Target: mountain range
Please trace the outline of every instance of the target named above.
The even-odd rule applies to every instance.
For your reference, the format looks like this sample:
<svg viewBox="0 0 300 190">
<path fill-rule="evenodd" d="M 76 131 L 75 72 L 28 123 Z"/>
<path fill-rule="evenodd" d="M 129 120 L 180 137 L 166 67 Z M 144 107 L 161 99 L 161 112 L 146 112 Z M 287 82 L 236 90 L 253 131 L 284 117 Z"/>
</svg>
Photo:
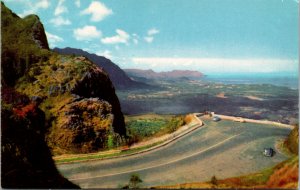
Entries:
<svg viewBox="0 0 300 190">
<path fill-rule="evenodd" d="M 150 69 L 151 70 L 132 69 L 124 69 L 124 70 L 128 75 L 129 76 L 135 78 L 135 77 L 139 78 L 154 79 L 168 79 L 172 80 L 177 79 L 198 79 L 203 77 L 204 76 L 203 73 L 197 71 L 185 70 L 176 70 L 164 72 L 156 72 Z"/>
<path fill-rule="evenodd" d="M 99 56 L 95 54 L 93 54 L 83 50 L 74 48 L 67 47 L 65 48 L 54 48 L 53 51 L 61 54 L 70 55 L 84 56 L 86 57 L 98 66 L 104 69 L 108 74 L 112 82 L 116 89 L 121 90 L 144 88 L 150 87 L 150 86 L 141 82 L 139 82 L 135 81 L 128 77 L 126 73 L 117 65 L 110 60 L 102 56 Z"/>
</svg>

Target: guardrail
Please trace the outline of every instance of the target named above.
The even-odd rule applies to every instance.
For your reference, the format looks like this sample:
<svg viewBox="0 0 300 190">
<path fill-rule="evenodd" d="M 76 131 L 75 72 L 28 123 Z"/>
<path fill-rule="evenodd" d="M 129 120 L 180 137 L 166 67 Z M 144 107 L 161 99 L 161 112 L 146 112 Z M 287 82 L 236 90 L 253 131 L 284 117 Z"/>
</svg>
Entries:
<svg viewBox="0 0 300 190">
<path fill-rule="evenodd" d="M 224 120 L 229 120 L 237 122 L 244 122 L 251 123 L 262 124 L 273 125 L 281 127 L 293 129 L 295 127 L 292 125 L 290 125 L 277 122 L 265 120 L 259 120 L 251 119 L 240 117 L 229 116 L 225 115 L 215 114 L 214 115 L 219 117 Z"/>
</svg>

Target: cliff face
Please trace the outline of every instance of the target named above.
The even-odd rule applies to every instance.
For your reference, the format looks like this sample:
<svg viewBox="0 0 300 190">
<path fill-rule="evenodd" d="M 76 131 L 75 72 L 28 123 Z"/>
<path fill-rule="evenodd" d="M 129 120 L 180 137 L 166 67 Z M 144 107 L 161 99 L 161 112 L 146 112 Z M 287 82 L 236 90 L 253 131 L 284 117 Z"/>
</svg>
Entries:
<svg viewBox="0 0 300 190">
<path fill-rule="evenodd" d="M 23 19 L 31 20 L 32 26 L 29 28 L 33 29 L 31 30 L 32 38 L 35 42 L 40 48 L 49 50 L 49 47 L 46 35 L 44 31 L 44 29 L 43 25 L 40 21 L 38 16 L 34 15 L 30 15 L 26 17 Z"/>
<path fill-rule="evenodd" d="M 115 145 L 122 143 L 122 139 L 126 134 L 124 119 L 115 90 L 106 72 L 84 57 L 61 55 L 49 51 L 48 43 L 46 37 L 43 26 L 38 17 L 34 15 L 30 15 L 22 19 L 13 13 L 2 3 L 2 34 L 3 38 L 2 65 L 2 80 L 3 90 L 10 87 L 21 93 L 26 95 L 31 99 L 37 100 L 40 104 L 39 106 L 45 114 L 45 124 L 47 128 L 46 135 L 47 144 L 55 154 L 66 153 L 79 153 L 96 151 L 107 148 L 107 144 L 108 138 L 112 137 Z"/>
<path fill-rule="evenodd" d="M 80 188 L 73 184 L 59 174 L 51 157 L 51 153 L 44 140 L 46 131 L 45 124 L 45 115 L 43 111 L 39 109 L 36 102 L 33 102 L 26 96 L 16 92 L 12 89 L 2 90 L 1 130 L 2 134 L 1 138 L 2 142 L 1 147 L 1 184 L 3 188 Z"/>
<path fill-rule="evenodd" d="M 92 97 L 94 97 L 102 99 L 108 101 L 111 106 L 111 111 L 115 118 L 113 121 L 112 125 L 115 132 L 123 135 L 126 133 L 125 128 L 124 118 L 121 109 L 119 101 L 115 93 L 115 90 L 107 74 L 106 74 L 99 68 L 95 68 L 90 72 L 86 72 L 81 80 L 77 82 L 71 92 L 85 98 Z"/>
<path fill-rule="evenodd" d="M 46 59 L 49 52 L 49 48 L 43 25 L 42 24 L 39 19 L 36 15 L 30 15 L 22 19 L 15 14 L 5 6 L 3 2 L 1 2 L 1 22 L 2 26 L 1 30 L 2 40 L 2 49 L 1 53 L 2 63 L 2 68 L 1 72 L 2 76 L 1 81 L 2 85 L 9 86 L 13 86 L 18 78 L 24 75 L 29 68 L 32 63 L 36 62 L 41 59 Z"/>
</svg>

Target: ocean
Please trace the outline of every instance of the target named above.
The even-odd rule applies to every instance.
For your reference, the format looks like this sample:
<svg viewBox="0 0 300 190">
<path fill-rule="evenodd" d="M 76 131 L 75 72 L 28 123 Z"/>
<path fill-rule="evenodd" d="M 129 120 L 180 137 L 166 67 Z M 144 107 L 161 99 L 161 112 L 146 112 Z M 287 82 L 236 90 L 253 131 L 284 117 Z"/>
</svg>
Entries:
<svg viewBox="0 0 300 190">
<path fill-rule="evenodd" d="M 219 74 L 213 75 L 214 74 L 205 76 L 203 80 L 208 82 L 212 82 L 226 84 L 269 84 L 279 86 L 283 86 L 288 87 L 292 89 L 298 89 L 298 76 L 294 76 L 274 75 L 258 75 L 256 74 L 252 75 L 248 74 L 244 75 L 240 74 L 241 75 L 223 75 Z"/>
</svg>

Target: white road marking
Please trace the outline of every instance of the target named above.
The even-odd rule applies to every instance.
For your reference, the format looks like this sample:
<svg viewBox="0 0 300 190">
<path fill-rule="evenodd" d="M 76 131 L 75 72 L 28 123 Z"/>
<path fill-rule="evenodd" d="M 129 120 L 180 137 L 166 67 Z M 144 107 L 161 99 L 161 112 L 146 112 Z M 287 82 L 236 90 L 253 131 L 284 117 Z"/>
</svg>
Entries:
<svg viewBox="0 0 300 190">
<path fill-rule="evenodd" d="M 143 168 L 136 169 L 122 172 L 110 174 L 95 176 L 90 177 L 76 178 L 70 178 L 69 180 L 73 181 L 82 180 L 98 178 L 107 177 L 111 176 L 118 175 L 140 171 L 154 168 L 159 167 L 170 164 L 186 159 L 194 156 L 198 154 L 201 154 L 207 151 L 225 143 L 230 140 L 240 135 L 245 132 L 237 134 L 230 137 L 216 144 L 205 149 L 192 154 L 175 160 L 169 161 L 169 162 L 156 165 Z"/>
</svg>

